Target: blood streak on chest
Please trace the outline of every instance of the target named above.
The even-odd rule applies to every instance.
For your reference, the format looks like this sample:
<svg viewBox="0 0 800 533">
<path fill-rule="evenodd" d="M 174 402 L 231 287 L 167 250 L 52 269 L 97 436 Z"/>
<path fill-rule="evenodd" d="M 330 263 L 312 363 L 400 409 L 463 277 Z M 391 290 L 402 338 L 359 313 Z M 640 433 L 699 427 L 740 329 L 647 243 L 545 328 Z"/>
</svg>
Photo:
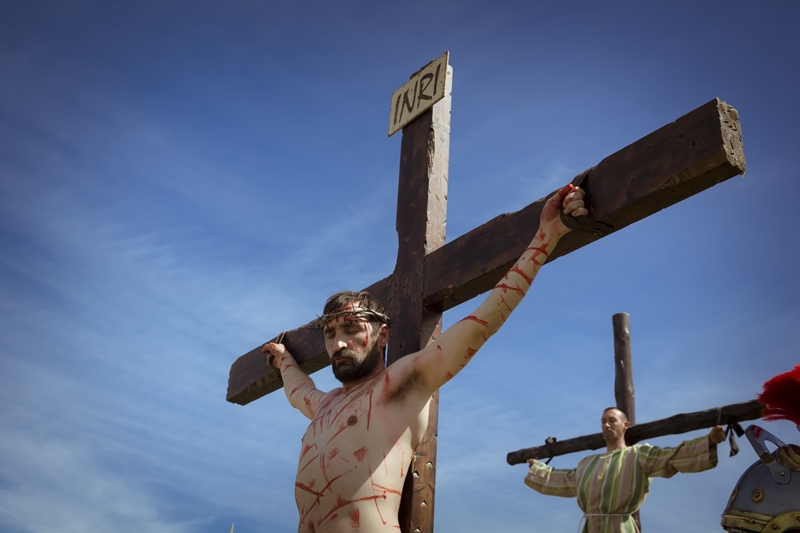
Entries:
<svg viewBox="0 0 800 533">
<path fill-rule="evenodd" d="M 360 528 L 360 509 L 356 508 L 350 512 L 351 526 L 357 529 Z"/>
<path fill-rule="evenodd" d="M 335 401 L 325 405 L 325 412 L 319 413 L 303 440 L 304 446 L 304 454 L 314 446 L 320 459 L 319 467 L 326 480 L 330 481 L 327 472 L 335 460 L 339 466 L 334 468 L 337 474 L 341 472 L 342 467 L 349 470 L 345 465 L 351 463 L 353 456 L 359 462 L 363 461 L 367 453 L 367 447 L 363 446 L 354 452 L 347 452 L 352 449 L 353 438 L 364 438 L 363 432 L 370 430 L 373 403 L 372 401 L 374 390 L 370 389 L 355 398 L 344 395 Z M 353 435 L 347 436 L 347 433 L 355 431 Z"/>
<path fill-rule="evenodd" d="M 366 445 L 353 452 L 353 454 L 359 463 L 363 461 L 368 452 L 368 448 Z"/>
</svg>

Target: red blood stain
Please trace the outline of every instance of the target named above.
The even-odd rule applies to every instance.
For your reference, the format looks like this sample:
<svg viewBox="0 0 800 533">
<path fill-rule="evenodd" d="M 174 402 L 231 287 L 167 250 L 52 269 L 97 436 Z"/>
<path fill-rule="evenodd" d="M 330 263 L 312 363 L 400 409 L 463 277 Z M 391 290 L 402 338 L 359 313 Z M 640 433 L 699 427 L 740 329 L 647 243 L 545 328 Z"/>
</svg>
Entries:
<svg viewBox="0 0 800 533">
<path fill-rule="evenodd" d="M 368 451 L 368 447 L 366 445 L 352 453 L 357 458 L 358 462 L 362 462 Z"/>
<path fill-rule="evenodd" d="M 300 384 L 296 386 L 295 386 L 290 393 L 290 395 L 293 395 L 300 389 L 304 386 L 304 384 Z"/>
<path fill-rule="evenodd" d="M 503 297 L 501 295 L 501 300 L 502 302 L 509 311 L 513 311 L 513 310 Z"/>
<path fill-rule="evenodd" d="M 526 252 L 529 251 L 534 251 L 542 254 L 547 257 L 548 256 L 549 256 L 548 252 L 546 250 L 547 243 L 545 243 L 541 246 L 537 247 L 530 247 L 525 250 Z M 536 255 L 535 253 L 534 256 Z"/>
<path fill-rule="evenodd" d="M 308 451 L 313 448 L 316 448 L 316 444 L 309 444 L 304 447 L 301 453 L 300 460 L 302 460 L 302 459 Z"/>
<path fill-rule="evenodd" d="M 401 496 L 401 492 L 381 485 L 373 482 L 372 484 L 373 488 L 377 488 L 382 490 L 388 493 L 394 494 L 398 496 Z"/>
<path fill-rule="evenodd" d="M 337 432 L 331 437 L 325 445 L 325 447 L 332 442 L 333 438 L 334 439 L 341 433 L 349 427 L 349 426 L 345 424 L 346 425 L 341 426 Z"/>
<path fill-rule="evenodd" d="M 338 448 L 334 448 L 328 455 L 328 459 L 329 461 L 338 455 L 339 451 L 339 449 Z"/>
<path fill-rule="evenodd" d="M 471 320 L 476 322 L 484 326 L 488 326 L 488 322 L 482 320 L 472 315 L 470 315 L 461 320 L 462 321 Z"/>
<path fill-rule="evenodd" d="M 354 509 L 350 512 L 350 514 L 351 524 L 353 528 L 358 529 L 360 528 L 360 511 L 358 508 Z"/>
<path fill-rule="evenodd" d="M 510 269 L 509 273 L 512 272 L 516 273 L 526 280 L 529 285 L 532 284 L 533 278 L 530 277 L 525 274 L 518 266 L 515 265 Z"/>
<path fill-rule="evenodd" d="M 503 290 L 504 292 L 509 290 L 515 292 L 516 292 L 522 296 L 526 295 L 525 294 L 525 291 L 518 287 L 512 287 L 508 285 L 504 284 L 499 284 L 494 287 L 494 288 Z"/>
<path fill-rule="evenodd" d="M 477 354 L 477 350 L 473 349 L 468 347 L 467 349 L 466 356 L 467 358 L 471 358 L 476 352 Z"/>
<path fill-rule="evenodd" d="M 307 486 L 299 482 L 296 482 L 295 484 L 297 488 L 298 488 L 305 491 L 310 493 L 318 497 L 319 498 L 322 494 L 322 492 L 318 492 L 314 491 L 312 487 Z"/>
<path fill-rule="evenodd" d="M 388 465 L 386 459 L 386 455 L 384 451 L 383 455 L 383 459 L 384 459 L 383 463 L 385 468 L 385 472 L 388 477 L 389 472 L 388 471 Z"/>
<path fill-rule="evenodd" d="M 326 466 L 323 453 L 319 455 L 319 467 L 323 477 L 327 483 L 325 488 L 323 488 L 321 492 L 324 493 L 325 489 L 330 486 L 332 482 L 327 475 Z"/>
<path fill-rule="evenodd" d="M 337 480 L 347 474 L 351 472 L 352 470 L 349 471 L 344 473 L 336 477 L 329 481 L 328 482 L 324 488 L 318 493 L 317 501 L 319 501 L 320 496 L 325 493 L 325 491 L 330 489 L 331 485 Z"/>
<path fill-rule="evenodd" d="M 337 403 L 331 410 L 331 411 L 336 413 L 330 419 L 327 428 L 332 427 L 334 423 L 336 423 L 339 419 L 342 416 L 349 411 L 345 408 L 340 408 L 340 404 L 344 403 L 347 399 L 345 396 L 345 399 Z M 346 405 L 343 407 L 347 407 Z"/>
<path fill-rule="evenodd" d="M 332 515 L 341 508 L 359 501 L 375 501 L 381 520 L 385 526 L 387 523 L 380 514 L 380 510 L 377 505 L 377 500 L 381 498 L 386 499 L 385 493 L 382 495 L 378 495 L 354 499 L 356 500 L 346 500 L 341 497 L 341 495 L 337 495 L 337 501 L 333 509 L 316 523 L 318 525 L 331 518 Z"/>
<path fill-rule="evenodd" d="M 298 474 L 298 475 L 303 471 L 319 457 L 319 454 L 316 455 L 309 459 L 309 461 L 299 469 Z"/>
<path fill-rule="evenodd" d="M 308 397 L 304 397 L 303 400 L 305 405 L 309 412 L 309 413 L 313 413 L 311 401 Z"/>
<path fill-rule="evenodd" d="M 370 389 L 367 395 L 369 399 L 368 409 L 367 414 L 367 423 L 366 427 L 367 431 L 369 431 L 371 418 L 372 402 L 372 398 L 374 391 L 374 389 Z M 388 373 L 387 375 L 387 380 L 388 378 Z"/>
<path fill-rule="evenodd" d="M 454 375 L 448 371 L 446 373 L 446 381 L 448 381 L 454 377 Z"/>
<path fill-rule="evenodd" d="M 317 504 L 319 504 L 321 495 L 317 495 L 316 499 L 315 500 L 308 509 L 304 508 L 303 508 L 302 512 L 302 516 L 300 522 L 301 524 L 305 522 L 306 519 L 311 512 Z M 313 524 L 311 524 L 312 529 L 313 531 Z"/>
<path fill-rule="evenodd" d="M 401 463 L 400 478 L 403 478 L 405 474 L 404 465 L 405 462 L 404 457 L 404 452 L 403 450 L 401 457 Z"/>
</svg>

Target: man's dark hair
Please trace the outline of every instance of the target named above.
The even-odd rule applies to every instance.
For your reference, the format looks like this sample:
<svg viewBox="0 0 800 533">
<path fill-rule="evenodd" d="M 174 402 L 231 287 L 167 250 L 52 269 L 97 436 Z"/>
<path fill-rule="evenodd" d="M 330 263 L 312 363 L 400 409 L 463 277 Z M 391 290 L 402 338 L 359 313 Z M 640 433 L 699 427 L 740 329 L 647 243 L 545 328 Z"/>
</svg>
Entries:
<svg viewBox="0 0 800 533">
<path fill-rule="evenodd" d="M 362 312 L 369 321 L 375 334 L 383 323 L 389 325 L 389 318 L 385 315 L 383 307 L 380 302 L 365 291 L 353 292 L 355 291 L 343 291 L 333 295 L 327 300 L 323 310 L 323 315 L 318 322 L 319 329 L 323 328 L 325 323 L 330 315 L 335 313 L 346 306 L 358 303 L 360 308 L 365 308 L 375 313 Z M 383 353 L 384 364 L 386 364 L 386 346 L 384 346 Z"/>
<path fill-rule="evenodd" d="M 603 410 L 603 414 L 604 413 L 610 410 L 615 410 L 619 411 L 622 416 L 622 421 L 624 422 L 628 422 L 628 418 L 626 413 L 624 411 L 617 407 L 608 407 Z"/>
<path fill-rule="evenodd" d="M 333 295 L 327 300 L 323 310 L 323 315 L 328 315 L 337 311 L 348 305 L 359 303 L 359 306 L 376 312 L 385 317 L 385 312 L 383 307 L 380 302 L 367 292 L 363 291 L 356 292 L 352 291 L 343 291 Z M 381 324 L 388 324 L 388 320 L 382 320 L 376 315 L 368 317 L 369 321 L 373 326 L 373 330 L 377 330 Z"/>
</svg>

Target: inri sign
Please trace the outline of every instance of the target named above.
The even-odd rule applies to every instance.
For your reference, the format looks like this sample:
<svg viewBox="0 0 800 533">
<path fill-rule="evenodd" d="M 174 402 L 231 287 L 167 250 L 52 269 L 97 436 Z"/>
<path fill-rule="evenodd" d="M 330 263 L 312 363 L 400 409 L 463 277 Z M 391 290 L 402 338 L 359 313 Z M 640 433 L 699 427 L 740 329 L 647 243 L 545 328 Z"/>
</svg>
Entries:
<svg viewBox="0 0 800 533">
<path fill-rule="evenodd" d="M 439 101 L 445 96 L 445 91 L 449 52 L 445 52 L 442 56 L 432 61 L 412 76 L 409 81 L 396 91 L 392 96 L 389 124 L 388 135 L 391 136 Z"/>
</svg>

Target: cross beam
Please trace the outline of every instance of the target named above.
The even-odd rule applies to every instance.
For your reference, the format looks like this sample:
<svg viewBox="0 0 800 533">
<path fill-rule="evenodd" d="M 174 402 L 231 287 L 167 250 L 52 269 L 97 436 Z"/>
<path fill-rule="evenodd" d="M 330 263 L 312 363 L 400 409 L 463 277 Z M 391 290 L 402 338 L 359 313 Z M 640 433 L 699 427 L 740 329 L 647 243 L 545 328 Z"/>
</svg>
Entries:
<svg viewBox="0 0 800 533">
<path fill-rule="evenodd" d="M 714 99 L 602 160 L 588 175 L 582 186 L 587 192 L 586 202 L 591 217 L 618 230 L 745 171 L 746 167 L 737 110 L 724 102 Z M 423 305 L 437 312 L 443 312 L 492 288 L 525 249 L 537 227 L 544 199 L 539 199 L 517 212 L 501 215 L 425 256 L 421 275 L 424 286 Z M 267 363 L 260 345 L 236 360 L 231 367 L 227 393 L 227 401 L 244 405 L 282 387 L 279 373 Z M 330 365 L 322 337 L 311 322 L 285 333 L 283 341 L 302 369 L 309 374 Z M 547 262 L 572 252 L 602 237 L 595 234 L 573 231 L 561 240 Z M 386 306 L 399 282 L 393 274 L 365 288 Z"/>
<path fill-rule="evenodd" d="M 679 414 L 663 419 L 630 427 L 625 434 L 626 442 L 633 444 L 648 439 L 662 436 L 678 434 L 725 424 L 759 419 L 764 406 L 756 400 L 728 405 L 702 411 Z M 524 463 L 529 459 L 539 459 L 553 457 L 588 450 L 594 450 L 607 447 L 602 432 L 539 446 L 519 450 L 506 454 L 509 466 Z"/>
</svg>

